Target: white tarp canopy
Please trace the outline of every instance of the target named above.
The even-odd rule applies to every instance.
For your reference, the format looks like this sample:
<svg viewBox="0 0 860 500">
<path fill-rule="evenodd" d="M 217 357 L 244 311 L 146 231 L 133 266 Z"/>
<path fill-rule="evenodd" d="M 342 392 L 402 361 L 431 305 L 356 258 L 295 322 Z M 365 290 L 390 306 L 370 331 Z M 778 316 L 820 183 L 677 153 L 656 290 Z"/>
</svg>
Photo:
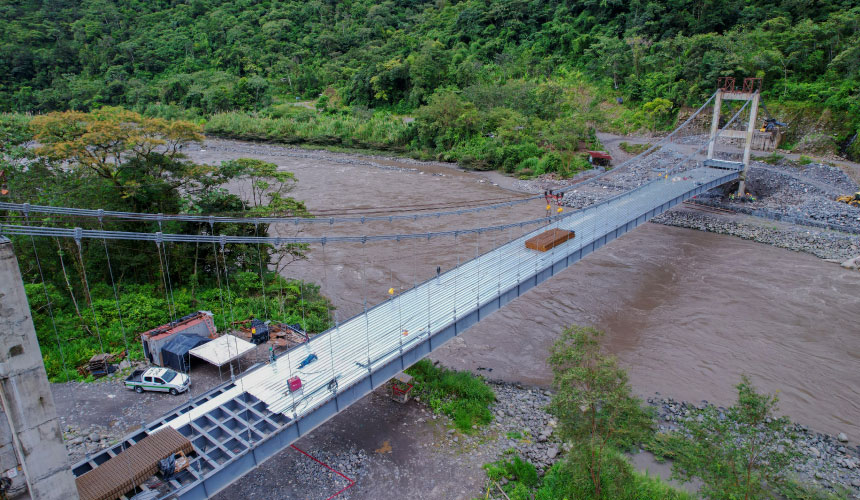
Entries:
<svg viewBox="0 0 860 500">
<path fill-rule="evenodd" d="M 211 341 L 190 350 L 191 354 L 212 364 L 217 366 L 221 366 L 234 360 L 246 353 L 254 349 L 255 344 L 236 337 L 236 336 L 225 334 Z"/>
</svg>

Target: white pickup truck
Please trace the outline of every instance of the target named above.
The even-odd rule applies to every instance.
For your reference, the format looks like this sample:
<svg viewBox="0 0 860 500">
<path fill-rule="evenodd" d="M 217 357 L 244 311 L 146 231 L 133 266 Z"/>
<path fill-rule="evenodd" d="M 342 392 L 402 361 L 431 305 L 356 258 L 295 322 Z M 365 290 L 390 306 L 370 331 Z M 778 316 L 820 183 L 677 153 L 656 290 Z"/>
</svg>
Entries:
<svg viewBox="0 0 860 500">
<path fill-rule="evenodd" d="M 190 379 L 187 375 L 179 373 L 170 369 L 158 367 L 154 367 L 144 370 L 136 370 L 124 380 L 127 388 L 134 389 L 137 393 L 141 393 L 145 390 L 153 391 L 168 392 L 173 395 L 177 395 L 188 390 L 190 383 Z"/>
</svg>

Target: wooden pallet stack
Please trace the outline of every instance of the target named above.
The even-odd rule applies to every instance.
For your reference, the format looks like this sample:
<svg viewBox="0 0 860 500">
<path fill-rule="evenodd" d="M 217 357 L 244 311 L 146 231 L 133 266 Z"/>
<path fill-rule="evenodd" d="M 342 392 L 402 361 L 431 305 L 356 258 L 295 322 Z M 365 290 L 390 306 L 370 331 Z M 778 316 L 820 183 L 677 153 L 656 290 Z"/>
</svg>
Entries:
<svg viewBox="0 0 860 500">
<path fill-rule="evenodd" d="M 526 248 L 542 252 L 545 252 L 575 237 L 575 233 L 576 232 L 558 229 L 552 229 L 529 239 L 525 243 Z"/>
</svg>

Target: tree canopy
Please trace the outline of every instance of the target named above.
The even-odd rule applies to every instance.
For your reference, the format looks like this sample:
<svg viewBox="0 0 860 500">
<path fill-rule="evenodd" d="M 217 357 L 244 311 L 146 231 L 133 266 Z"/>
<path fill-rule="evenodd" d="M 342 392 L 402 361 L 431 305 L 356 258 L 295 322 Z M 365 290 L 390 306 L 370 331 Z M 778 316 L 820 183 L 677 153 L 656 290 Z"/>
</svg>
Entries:
<svg viewBox="0 0 860 500">
<path fill-rule="evenodd" d="M 587 70 L 630 98 L 648 101 L 660 96 L 678 105 L 700 102 L 721 75 L 765 77 L 773 97 L 811 102 L 857 115 L 860 49 L 860 6 L 856 0 L 801 1 L 793 0 L 680 0 L 588 1 L 560 3 L 534 0 L 395 1 L 195 0 L 180 2 L 125 0 L 25 0 L 0 4 L 0 109 L 26 111 L 87 110 L 100 105 L 120 105 L 141 109 L 160 103 L 214 112 L 236 109 L 257 109 L 268 104 L 274 95 L 316 96 L 330 86 L 341 88 L 350 105 L 415 107 L 428 102 L 435 90 L 519 78 L 548 77 L 560 70 Z"/>
</svg>

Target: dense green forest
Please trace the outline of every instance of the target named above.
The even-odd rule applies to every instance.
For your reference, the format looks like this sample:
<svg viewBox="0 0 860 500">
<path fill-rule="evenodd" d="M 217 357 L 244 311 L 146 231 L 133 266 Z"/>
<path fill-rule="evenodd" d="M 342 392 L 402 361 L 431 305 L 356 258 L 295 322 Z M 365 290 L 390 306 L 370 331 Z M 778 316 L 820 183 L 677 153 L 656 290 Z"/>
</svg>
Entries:
<svg viewBox="0 0 860 500">
<path fill-rule="evenodd" d="M 580 150 L 599 146 L 595 131 L 660 131 L 672 126 L 682 109 L 698 106 L 714 89 L 718 76 L 762 77 L 769 110 L 790 124 L 785 147 L 840 151 L 860 158 L 860 89 L 860 2 L 853 0 L 668 0 L 590 0 L 563 3 L 534 0 L 395 1 L 201 0 L 0 0 L 0 113 L 0 154 L 11 201 L 155 213 L 275 213 L 307 215 L 304 205 L 286 196 L 296 179 L 264 162 L 243 159 L 216 166 L 196 165 L 181 155 L 181 145 L 203 141 L 203 133 L 234 138 L 389 151 L 457 162 L 471 169 L 500 169 L 524 178 L 551 172 L 565 177 L 587 167 Z M 133 251 L 119 243 L 87 240 L 82 243 L 15 238 L 49 372 L 54 379 L 75 375 L 72 368 L 100 350 L 121 351 L 128 335 L 199 308 L 214 310 L 219 327 L 252 314 L 304 324 L 314 332 L 328 325 L 330 305 L 314 285 L 283 279 L 260 268 L 279 269 L 309 250 L 302 247 L 232 246 L 223 254 L 210 246 L 168 245 Z M 266 233 L 266 226 L 163 224 L 163 232 L 237 234 Z M 70 218 L 22 219 L 21 214 L 5 214 L 13 223 L 45 223 L 69 227 L 85 223 Z M 264 185 L 263 194 L 247 201 L 227 191 L 226 184 Z M 152 232 L 154 223 L 107 220 L 106 229 Z M 119 308 L 128 324 L 119 323 L 112 282 L 122 291 Z M 33 266 L 36 251 L 42 256 L 42 271 Z M 23 147 L 35 138 L 39 148 Z"/>
<path fill-rule="evenodd" d="M 147 241 L 108 240 L 13 236 L 12 240 L 21 269 L 48 375 L 54 382 L 80 378 L 76 369 L 95 354 L 128 351 L 133 360 L 143 358 L 138 334 L 198 310 L 210 310 L 220 332 L 231 328 L 231 323 L 254 317 L 302 325 L 309 332 L 320 332 L 329 327 L 332 306 L 316 284 L 289 279 L 288 264 L 305 257 L 310 248 L 305 245 L 182 244 Z M 310 216 L 304 204 L 287 196 L 297 181 L 291 172 L 279 171 L 274 164 L 252 159 L 237 159 L 214 166 L 195 164 L 180 153 L 183 145 L 202 142 L 201 126 L 189 122 L 150 118 L 121 108 L 104 107 L 92 112 L 53 112 L 30 119 L 19 115 L 0 115 L 0 170 L 4 170 L 9 192 L 2 201 L 153 213 L 230 213 L 248 216 L 275 212 L 290 216 Z M 224 223 L 207 224 L 57 216 L 4 211 L 4 223 L 123 231 L 256 236 L 267 233 L 267 225 Z M 245 194 L 243 198 L 225 189 L 227 184 Z M 24 147 L 29 140 L 38 140 L 38 148 Z"/>
<path fill-rule="evenodd" d="M 429 152 L 445 159 L 477 161 L 477 167 L 498 168 L 528 159 L 556 169 L 560 158 L 545 158 L 543 152 L 566 151 L 564 142 L 589 143 L 588 128 L 597 125 L 608 129 L 643 128 L 656 120 L 666 127 L 679 107 L 696 105 L 712 92 L 718 75 L 764 77 L 765 96 L 772 109 L 798 123 L 813 122 L 828 129 L 827 146 L 838 150 L 857 132 L 860 120 L 860 4 L 855 0 L 711 0 L 546 2 L 537 0 L 396 1 L 190 0 L 184 1 L 20 0 L 0 2 L 0 109 L 18 111 L 87 110 L 103 105 L 119 105 L 154 116 L 199 117 L 230 111 L 260 111 L 249 116 L 302 122 L 317 118 L 297 117 L 278 103 L 321 96 L 320 109 L 346 116 L 346 123 L 315 125 L 323 129 L 313 142 L 300 133 L 265 133 L 266 138 Z M 422 107 L 434 106 L 415 127 L 401 127 L 391 119 L 392 134 L 352 141 L 349 120 L 364 121 L 369 109 L 421 115 Z M 659 97 L 672 102 L 670 116 L 646 116 L 638 106 Z M 545 137 L 573 125 L 576 137 Z M 603 113 L 618 97 L 625 99 L 625 108 Z M 521 146 L 529 151 L 502 151 L 505 145 Z M 231 136 L 261 135 L 238 130 Z"/>
</svg>

